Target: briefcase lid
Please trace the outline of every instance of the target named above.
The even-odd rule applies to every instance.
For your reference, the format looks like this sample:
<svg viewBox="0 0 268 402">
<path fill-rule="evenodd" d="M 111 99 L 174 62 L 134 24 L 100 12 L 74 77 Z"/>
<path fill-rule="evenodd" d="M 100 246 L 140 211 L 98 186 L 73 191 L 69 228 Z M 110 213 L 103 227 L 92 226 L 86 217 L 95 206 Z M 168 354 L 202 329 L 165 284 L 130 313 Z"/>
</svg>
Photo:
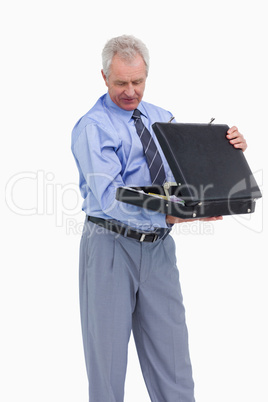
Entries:
<svg viewBox="0 0 268 402">
<path fill-rule="evenodd" d="M 171 123 L 160 123 L 156 122 L 152 126 L 157 138 L 171 169 L 175 179 L 180 189 L 180 194 L 195 202 L 211 200 L 246 199 L 261 198 L 261 193 L 243 153 L 241 149 L 236 149 L 231 145 L 226 137 L 228 126 L 221 124 L 201 124 Z"/>
</svg>

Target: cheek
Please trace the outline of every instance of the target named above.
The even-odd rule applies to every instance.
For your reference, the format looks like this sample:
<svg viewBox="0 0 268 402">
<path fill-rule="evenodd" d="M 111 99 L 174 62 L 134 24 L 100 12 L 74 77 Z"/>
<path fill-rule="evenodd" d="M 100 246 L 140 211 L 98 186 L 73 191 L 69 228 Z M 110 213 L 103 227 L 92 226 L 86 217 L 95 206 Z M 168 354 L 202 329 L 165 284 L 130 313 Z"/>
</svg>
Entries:
<svg viewBox="0 0 268 402">
<path fill-rule="evenodd" d="M 113 88 L 113 93 L 115 97 L 119 97 L 123 94 L 123 90 L 120 88 Z"/>
<path fill-rule="evenodd" d="M 116 103 L 117 98 L 118 100 L 118 96 L 117 92 L 114 88 L 110 88 L 109 91 L 110 96 L 112 100 Z"/>
<path fill-rule="evenodd" d="M 138 88 L 136 92 L 140 97 L 142 97 L 145 89 L 145 86 L 141 86 L 143 87 Z"/>
</svg>

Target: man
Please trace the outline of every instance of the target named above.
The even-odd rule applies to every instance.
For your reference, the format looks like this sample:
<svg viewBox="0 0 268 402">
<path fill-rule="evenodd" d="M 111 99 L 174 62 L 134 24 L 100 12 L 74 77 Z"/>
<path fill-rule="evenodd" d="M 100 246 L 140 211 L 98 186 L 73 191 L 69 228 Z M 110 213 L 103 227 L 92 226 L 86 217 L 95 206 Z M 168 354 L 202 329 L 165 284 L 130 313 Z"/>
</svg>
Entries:
<svg viewBox="0 0 268 402">
<path fill-rule="evenodd" d="M 141 41 L 131 36 L 124 35 L 108 41 L 103 51 L 103 66 L 102 75 L 109 92 L 101 97 L 90 111 L 77 122 L 72 135 L 72 149 L 80 175 L 80 188 L 84 201 L 83 206 L 86 216 L 80 251 L 80 299 L 83 340 L 88 377 L 90 402 L 122 402 L 124 397 L 124 385 L 127 362 L 127 351 L 130 334 L 132 329 L 144 378 L 151 400 L 155 402 L 194 402 L 194 386 L 188 347 L 187 330 L 175 254 L 174 241 L 169 234 L 172 225 L 184 220 L 119 202 L 115 198 L 116 188 L 122 186 L 146 186 L 152 183 L 163 184 L 164 180 L 173 181 L 172 173 L 150 126 L 156 121 L 168 122 L 172 115 L 163 109 L 142 101 L 149 65 L 148 50 Z M 235 126 L 228 131 L 227 137 L 234 146 L 245 150 L 246 142 Z M 213 217 L 205 220 L 217 221 L 223 217 Z M 147 135 L 147 145 L 143 142 Z"/>
</svg>

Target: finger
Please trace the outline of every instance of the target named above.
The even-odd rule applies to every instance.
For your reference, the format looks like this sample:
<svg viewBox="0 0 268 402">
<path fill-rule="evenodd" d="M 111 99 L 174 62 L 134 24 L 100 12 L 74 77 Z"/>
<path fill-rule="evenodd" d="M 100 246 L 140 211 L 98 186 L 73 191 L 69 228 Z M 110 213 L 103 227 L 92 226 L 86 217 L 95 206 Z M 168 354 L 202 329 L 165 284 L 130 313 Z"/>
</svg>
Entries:
<svg viewBox="0 0 268 402">
<path fill-rule="evenodd" d="M 228 129 L 227 133 L 229 134 L 233 134 L 234 132 L 238 131 L 238 128 L 236 126 L 232 126 L 232 127 Z"/>
<path fill-rule="evenodd" d="M 246 141 L 242 135 L 240 135 L 240 136 L 233 139 L 229 140 L 230 144 L 234 146 L 234 147 L 238 149 L 243 149 L 241 150 L 245 151 L 247 147 L 247 145 Z"/>
<path fill-rule="evenodd" d="M 234 145 L 235 144 L 244 143 L 245 141 L 243 136 L 241 135 L 238 136 L 233 138 L 229 141 L 229 142 Z"/>
<path fill-rule="evenodd" d="M 232 131 L 227 131 L 227 135 L 226 135 L 228 139 L 232 139 L 237 137 L 241 135 L 238 130 L 234 130 Z"/>
<path fill-rule="evenodd" d="M 212 221 L 223 220 L 223 217 L 221 216 L 218 216 L 214 217 L 201 218 L 198 220 L 205 221 Z"/>
<path fill-rule="evenodd" d="M 244 152 L 246 150 L 247 146 L 247 144 L 241 143 L 240 144 L 236 144 L 233 146 L 237 149 L 240 149 Z"/>
</svg>

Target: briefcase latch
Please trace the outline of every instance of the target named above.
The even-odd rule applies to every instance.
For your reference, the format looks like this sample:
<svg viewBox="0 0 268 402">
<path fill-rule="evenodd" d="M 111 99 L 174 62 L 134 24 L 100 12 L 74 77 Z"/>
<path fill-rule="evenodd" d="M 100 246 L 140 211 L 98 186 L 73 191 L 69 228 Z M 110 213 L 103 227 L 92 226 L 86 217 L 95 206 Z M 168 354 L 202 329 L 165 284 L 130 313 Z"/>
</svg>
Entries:
<svg viewBox="0 0 268 402">
<path fill-rule="evenodd" d="M 177 186 L 177 183 L 175 182 L 165 182 L 163 186 L 165 194 L 167 198 L 167 200 L 170 200 L 170 197 L 169 190 L 171 186 Z"/>
</svg>

